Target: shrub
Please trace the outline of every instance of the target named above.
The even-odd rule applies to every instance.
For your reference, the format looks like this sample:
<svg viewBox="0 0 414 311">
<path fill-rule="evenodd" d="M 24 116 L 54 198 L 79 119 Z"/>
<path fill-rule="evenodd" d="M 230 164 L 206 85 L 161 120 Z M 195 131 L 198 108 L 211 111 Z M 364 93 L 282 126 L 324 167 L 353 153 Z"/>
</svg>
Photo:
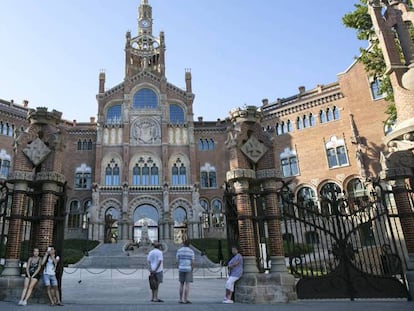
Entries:
<svg viewBox="0 0 414 311">
<path fill-rule="evenodd" d="M 227 240 L 225 239 L 206 238 L 204 239 L 192 239 L 191 244 L 196 248 L 204 255 L 210 260 L 215 263 L 219 263 L 224 260 L 228 260 L 229 256 L 227 249 Z"/>
</svg>

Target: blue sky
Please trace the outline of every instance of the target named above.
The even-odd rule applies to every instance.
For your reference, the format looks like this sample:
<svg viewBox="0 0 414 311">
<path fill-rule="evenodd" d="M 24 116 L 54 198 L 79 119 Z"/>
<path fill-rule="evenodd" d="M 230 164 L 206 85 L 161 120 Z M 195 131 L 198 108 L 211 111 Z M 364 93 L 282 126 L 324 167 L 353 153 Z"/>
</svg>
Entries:
<svg viewBox="0 0 414 311">
<path fill-rule="evenodd" d="M 366 47 L 367 43 L 357 40 L 353 29 L 346 28 L 342 23 L 342 15 L 352 11 L 357 0 L 338 1 L 318 0 L 311 1 L 253 0 L 148 0 L 153 9 L 154 33 L 157 37 L 161 29 L 165 32 L 166 44 L 166 75 L 169 82 L 179 87 L 185 87 L 184 73 L 186 68 L 190 68 L 192 73 L 193 91 L 196 95 L 194 105 L 194 119 L 201 115 L 206 120 L 225 119 L 232 108 L 247 105 L 260 106 L 263 97 L 272 101 L 297 94 L 299 85 L 311 90 L 318 84 L 328 84 L 337 80 L 337 74 L 346 70 L 353 62 L 361 47 Z M 124 48 L 126 31 L 131 30 L 133 37 L 137 34 L 137 8 L 142 0 L 0 0 L 0 98 L 19 103 L 27 99 L 31 108 L 44 107 L 61 111 L 66 120 L 87 121 L 97 113 L 96 94 L 98 90 L 98 76 L 101 69 L 106 71 L 106 89 L 122 83 L 124 75 Z"/>
</svg>

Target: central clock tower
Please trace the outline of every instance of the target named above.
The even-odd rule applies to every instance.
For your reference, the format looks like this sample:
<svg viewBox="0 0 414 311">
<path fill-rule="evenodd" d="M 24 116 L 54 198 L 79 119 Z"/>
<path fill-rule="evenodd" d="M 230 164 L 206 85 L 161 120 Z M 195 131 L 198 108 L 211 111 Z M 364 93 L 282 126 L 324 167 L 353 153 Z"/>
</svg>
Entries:
<svg viewBox="0 0 414 311">
<path fill-rule="evenodd" d="M 165 48 L 164 33 L 160 32 L 159 37 L 154 37 L 152 33 L 152 7 L 149 5 L 148 0 L 142 0 L 141 4 L 138 9 L 138 35 L 132 38 L 130 30 L 126 34 L 126 41 L 125 50 L 126 60 L 125 77 L 129 78 L 141 71 L 149 71 L 162 77 L 165 77 Z"/>
</svg>

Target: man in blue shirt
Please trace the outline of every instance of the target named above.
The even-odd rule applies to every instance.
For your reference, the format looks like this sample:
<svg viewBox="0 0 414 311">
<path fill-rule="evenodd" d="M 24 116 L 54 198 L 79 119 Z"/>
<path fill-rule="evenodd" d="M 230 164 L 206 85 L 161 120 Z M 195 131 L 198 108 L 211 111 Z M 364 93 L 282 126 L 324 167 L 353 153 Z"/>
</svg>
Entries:
<svg viewBox="0 0 414 311">
<path fill-rule="evenodd" d="M 189 283 L 193 282 L 193 273 L 195 254 L 193 250 L 189 247 L 190 243 L 189 240 L 184 240 L 182 247 L 177 250 L 176 256 L 179 275 L 180 288 L 179 291 L 179 303 L 192 303 L 188 300 L 189 294 Z"/>
<path fill-rule="evenodd" d="M 242 276 L 243 272 L 243 260 L 242 255 L 238 252 L 238 248 L 235 246 L 232 247 L 232 252 L 233 256 L 229 262 L 228 261 L 228 265 L 229 275 L 225 285 L 226 292 L 224 298 L 223 303 L 233 303 L 232 296 L 232 295 L 234 291 L 234 285 L 237 280 Z"/>
</svg>

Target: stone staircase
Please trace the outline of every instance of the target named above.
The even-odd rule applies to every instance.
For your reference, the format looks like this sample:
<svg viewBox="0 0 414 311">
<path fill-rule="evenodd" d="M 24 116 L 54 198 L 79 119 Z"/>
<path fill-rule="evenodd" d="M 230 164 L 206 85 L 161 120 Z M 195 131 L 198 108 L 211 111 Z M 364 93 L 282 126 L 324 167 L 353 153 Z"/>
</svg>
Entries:
<svg viewBox="0 0 414 311">
<path fill-rule="evenodd" d="M 92 250 L 88 255 L 83 257 L 78 263 L 72 265 L 70 267 L 91 269 L 95 268 L 104 269 L 147 269 L 147 261 L 146 259 L 148 252 L 153 248 L 149 247 L 143 247 L 126 250 L 126 248 L 130 242 L 119 240 L 117 243 L 109 244 L 102 243 Z M 164 269 L 176 268 L 176 252 L 179 247 L 171 241 L 162 241 L 164 260 Z M 202 255 L 198 249 L 193 248 L 195 252 L 195 266 L 198 268 L 206 268 L 219 267 L 219 265 L 213 263 L 206 257 Z"/>
</svg>

